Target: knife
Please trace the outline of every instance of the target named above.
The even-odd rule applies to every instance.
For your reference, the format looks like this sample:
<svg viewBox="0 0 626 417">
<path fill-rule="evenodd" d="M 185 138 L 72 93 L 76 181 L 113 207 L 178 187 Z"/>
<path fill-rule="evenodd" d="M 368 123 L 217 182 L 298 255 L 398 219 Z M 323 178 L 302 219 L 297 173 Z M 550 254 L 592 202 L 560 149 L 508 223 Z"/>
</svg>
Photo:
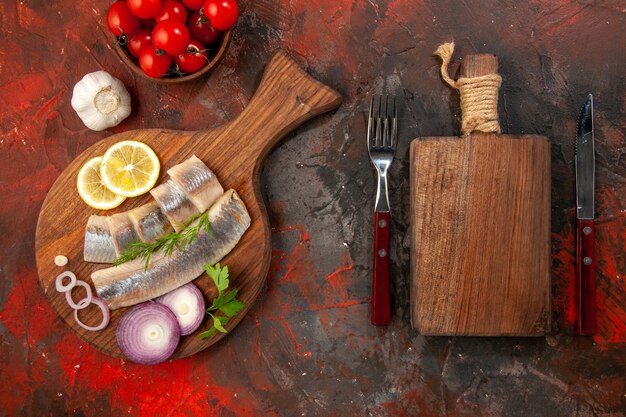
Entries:
<svg viewBox="0 0 626 417">
<path fill-rule="evenodd" d="M 593 96 L 589 93 L 579 115 L 576 134 L 576 152 L 575 159 L 576 181 L 577 221 L 577 297 L 578 311 L 577 330 L 579 335 L 595 335 L 597 331 L 597 323 L 595 269 L 594 236 L 594 196 L 595 162 L 593 116 Z"/>
</svg>

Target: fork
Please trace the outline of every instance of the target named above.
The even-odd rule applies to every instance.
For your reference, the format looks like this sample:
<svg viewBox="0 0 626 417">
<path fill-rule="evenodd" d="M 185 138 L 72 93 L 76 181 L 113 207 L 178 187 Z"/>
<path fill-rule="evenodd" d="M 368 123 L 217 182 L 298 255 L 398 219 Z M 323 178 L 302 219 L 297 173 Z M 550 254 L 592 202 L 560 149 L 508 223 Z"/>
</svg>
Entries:
<svg viewBox="0 0 626 417">
<path fill-rule="evenodd" d="M 390 224 L 390 210 L 388 194 L 387 177 L 388 169 L 393 160 L 397 141 L 397 116 L 396 99 L 385 95 L 377 97 L 372 95 L 369 112 L 367 139 L 369 157 L 377 172 L 377 187 L 374 217 L 374 242 L 373 265 L 372 301 L 371 323 L 375 325 L 388 325 L 391 319 L 390 298 L 389 254 L 390 240 L 389 228 Z M 390 97 L 393 108 L 389 105 Z"/>
</svg>

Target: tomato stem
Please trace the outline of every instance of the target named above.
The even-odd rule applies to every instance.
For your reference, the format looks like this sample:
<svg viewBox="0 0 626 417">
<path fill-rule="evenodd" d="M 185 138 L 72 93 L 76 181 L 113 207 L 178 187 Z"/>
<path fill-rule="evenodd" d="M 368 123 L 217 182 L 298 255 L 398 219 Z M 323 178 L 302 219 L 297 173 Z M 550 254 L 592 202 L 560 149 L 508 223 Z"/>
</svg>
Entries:
<svg viewBox="0 0 626 417">
<path fill-rule="evenodd" d="M 200 16 L 200 21 L 203 23 L 210 23 L 210 21 L 208 17 L 204 14 L 204 8 L 201 8 L 198 12 Z"/>
<path fill-rule="evenodd" d="M 181 77 L 185 76 L 185 73 L 181 71 L 178 65 L 177 64 L 173 64 L 168 70 L 168 71 L 166 74 L 166 76 L 171 75 L 177 75 Z"/>
<path fill-rule="evenodd" d="M 208 53 L 210 49 L 197 49 L 197 47 L 193 46 L 189 46 L 186 52 L 186 53 L 195 54 L 200 54 L 206 52 Z"/>
<path fill-rule="evenodd" d="M 123 46 L 127 44 L 128 42 L 128 37 L 126 34 L 122 33 L 123 34 L 118 37 L 117 36 L 117 41 L 118 45 Z M 121 27 L 120 30 L 121 32 Z"/>
</svg>

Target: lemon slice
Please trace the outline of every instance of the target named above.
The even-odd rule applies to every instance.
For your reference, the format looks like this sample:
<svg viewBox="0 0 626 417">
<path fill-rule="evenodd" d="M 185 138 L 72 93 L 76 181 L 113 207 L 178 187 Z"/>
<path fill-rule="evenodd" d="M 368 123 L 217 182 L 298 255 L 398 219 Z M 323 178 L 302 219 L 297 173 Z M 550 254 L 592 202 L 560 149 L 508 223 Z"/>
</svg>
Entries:
<svg viewBox="0 0 626 417">
<path fill-rule="evenodd" d="M 123 141 L 115 144 L 108 149 L 102 158 L 100 171 L 102 179 L 107 188 L 116 194 L 128 197 L 133 197 L 141 195 L 150 190 L 155 184 L 158 178 L 160 170 L 160 163 L 158 157 L 151 148 L 142 142 L 134 141 Z"/>
<path fill-rule="evenodd" d="M 77 186 L 79 194 L 84 201 L 91 207 L 102 210 L 106 210 L 114 208 L 120 205 L 126 198 L 120 195 L 115 194 L 108 189 L 103 182 L 100 174 L 100 170 L 102 157 L 96 157 L 89 160 L 83 165 L 78 174 L 77 181 Z"/>
</svg>

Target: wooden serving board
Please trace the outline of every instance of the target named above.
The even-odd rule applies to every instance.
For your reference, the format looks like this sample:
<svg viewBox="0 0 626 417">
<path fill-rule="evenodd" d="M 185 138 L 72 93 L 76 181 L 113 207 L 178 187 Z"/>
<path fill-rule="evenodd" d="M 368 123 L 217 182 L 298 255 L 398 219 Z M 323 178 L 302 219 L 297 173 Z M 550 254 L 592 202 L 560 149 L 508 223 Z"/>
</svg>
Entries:
<svg viewBox="0 0 626 417">
<path fill-rule="evenodd" d="M 414 139 L 410 147 L 411 255 L 411 318 L 413 326 L 426 335 L 507 336 L 536 336 L 545 334 L 550 328 L 550 147 L 548 138 L 532 135 L 502 135 L 477 133 L 460 137 L 431 137 Z M 462 72 L 464 76 L 475 77 L 485 74 L 483 67 L 467 65 L 478 61 L 469 57 Z M 488 59 L 491 63 L 488 73 L 495 72 L 494 61 Z"/>
<path fill-rule="evenodd" d="M 36 234 L 36 258 L 40 282 L 48 298 L 61 317 L 80 338 L 107 354 L 116 357 L 124 357 L 117 345 L 115 333 L 118 321 L 126 309 L 113 310 L 111 321 L 107 328 L 98 332 L 86 331 L 77 325 L 63 295 L 56 291 L 54 283 L 56 276 L 64 270 L 70 270 L 93 287 L 90 276 L 93 271 L 108 266 L 83 262 L 84 231 L 88 217 L 92 214 L 109 215 L 136 207 L 151 201 L 150 194 L 127 200 L 117 209 L 99 213 L 85 204 L 76 192 L 76 180 L 79 169 L 88 159 L 103 154 L 108 147 L 117 142 L 130 139 L 144 142 L 155 150 L 162 164 L 159 184 L 167 177 L 166 170 L 194 154 L 204 161 L 215 173 L 225 189 L 234 188 L 244 201 L 252 219 L 251 226 L 231 253 L 221 261 L 231 269 L 231 285 L 239 289 L 239 299 L 245 302 L 246 308 L 230 320 L 226 327 L 229 332 L 240 322 L 260 292 L 269 268 L 271 253 L 271 238 L 269 222 L 261 194 L 259 180 L 263 159 L 286 134 L 305 121 L 339 106 L 342 99 L 337 92 L 312 78 L 282 52 L 277 52 L 272 58 L 265 70 L 258 89 L 248 105 L 236 119 L 215 129 L 193 132 L 153 129 L 142 129 L 113 135 L 88 148 L 67 167 L 55 182 L 44 201 L 39 217 Z M 209 328 L 210 323 L 206 320 L 197 332 L 182 339 L 171 359 L 186 357 L 212 345 L 225 335 L 219 332 L 209 339 L 200 340 L 197 334 Z M 207 302 L 217 294 L 209 277 L 204 274 L 193 282 L 204 292 Z M 85 323 L 93 325 L 101 320 L 99 309 L 92 305 L 79 314 Z M 67 256 L 70 263 L 65 267 L 55 267 L 54 257 L 60 254 Z"/>
</svg>

